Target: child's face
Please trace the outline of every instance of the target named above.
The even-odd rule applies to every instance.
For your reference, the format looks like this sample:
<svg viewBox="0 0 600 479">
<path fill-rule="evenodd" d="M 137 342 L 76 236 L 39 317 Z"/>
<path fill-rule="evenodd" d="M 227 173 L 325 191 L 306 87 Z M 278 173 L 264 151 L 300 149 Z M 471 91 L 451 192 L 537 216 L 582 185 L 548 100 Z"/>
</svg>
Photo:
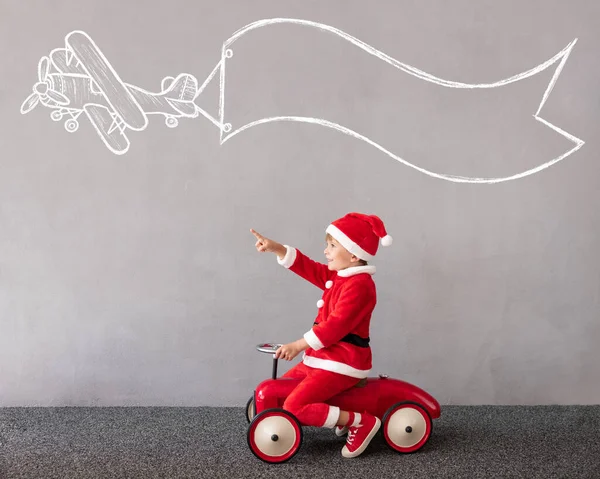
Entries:
<svg viewBox="0 0 600 479">
<path fill-rule="evenodd" d="M 332 237 L 328 236 L 324 253 L 328 263 L 329 270 L 334 271 L 339 271 L 356 265 L 358 261 L 358 258 L 345 249 L 339 242 Z"/>
</svg>

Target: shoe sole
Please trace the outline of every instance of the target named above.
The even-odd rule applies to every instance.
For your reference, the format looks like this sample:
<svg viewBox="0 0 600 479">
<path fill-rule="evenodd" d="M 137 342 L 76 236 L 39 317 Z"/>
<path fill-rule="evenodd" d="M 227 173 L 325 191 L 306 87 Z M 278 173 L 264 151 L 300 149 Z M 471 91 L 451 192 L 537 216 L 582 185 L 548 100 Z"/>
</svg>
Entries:
<svg viewBox="0 0 600 479">
<path fill-rule="evenodd" d="M 372 439 L 378 431 L 380 429 L 381 423 L 380 419 L 376 417 L 376 422 L 374 426 L 366 438 L 363 443 L 358 449 L 353 452 L 350 452 L 345 444 L 342 450 L 342 456 L 346 458 L 353 458 L 358 456 L 363 453 L 370 443 Z"/>
</svg>

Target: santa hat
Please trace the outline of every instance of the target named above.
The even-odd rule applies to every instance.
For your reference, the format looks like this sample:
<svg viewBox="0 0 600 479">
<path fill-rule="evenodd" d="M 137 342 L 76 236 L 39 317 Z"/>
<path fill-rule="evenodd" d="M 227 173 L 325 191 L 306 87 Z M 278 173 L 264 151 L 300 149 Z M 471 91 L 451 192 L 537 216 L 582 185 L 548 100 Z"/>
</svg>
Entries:
<svg viewBox="0 0 600 479">
<path fill-rule="evenodd" d="M 359 213 L 350 213 L 334 221 L 327 227 L 326 232 L 334 238 L 345 248 L 351 253 L 361 259 L 367 261 L 373 259 L 378 249 L 380 238 L 382 246 L 388 246 L 392 244 L 392 237 L 388 235 L 381 219 L 374 215 L 367 215 Z"/>
</svg>

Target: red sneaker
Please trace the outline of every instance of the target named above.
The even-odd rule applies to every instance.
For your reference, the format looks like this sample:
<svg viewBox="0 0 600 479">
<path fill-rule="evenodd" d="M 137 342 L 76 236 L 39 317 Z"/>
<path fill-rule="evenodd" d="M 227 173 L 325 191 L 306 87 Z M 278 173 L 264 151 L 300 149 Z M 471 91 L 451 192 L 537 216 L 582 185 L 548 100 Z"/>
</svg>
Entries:
<svg viewBox="0 0 600 479">
<path fill-rule="evenodd" d="M 336 426 L 335 428 L 335 432 L 336 436 L 341 437 L 348 433 L 348 429 L 349 430 L 347 426 Z"/>
<path fill-rule="evenodd" d="M 342 450 L 342 456 L 348 458 L 356 457 L 363 453 L 379 429 L 381 425 L 380 419 L 367 413 L 363 413 L 358 421 L 360 423 L 356 426 L 350 426 L 346 443 Z"/>
</svg>

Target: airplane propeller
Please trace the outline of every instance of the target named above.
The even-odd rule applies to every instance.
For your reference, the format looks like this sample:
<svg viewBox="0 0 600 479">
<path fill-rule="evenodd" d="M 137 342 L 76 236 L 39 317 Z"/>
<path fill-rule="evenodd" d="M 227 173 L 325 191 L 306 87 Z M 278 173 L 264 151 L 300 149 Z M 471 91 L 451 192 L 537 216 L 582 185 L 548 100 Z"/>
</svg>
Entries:
<svg viewBox="0 0 600 479">
<path fill-rule="evenodd" d="M 64 106 L 69 104 L 69 99 L 61 93 L 53 89 L 50 81 L 49 74 L 50 61 L 48 57 L 44 56 L 40 60 L 38 64 L 38 81 L 33 87 L 33 92 L 26 98 L 21 107 L 21 113 L 24 114 L 32 110 L 39 102 L 43 103 L 49 99 L 59 105 Z"/>
</svg>

